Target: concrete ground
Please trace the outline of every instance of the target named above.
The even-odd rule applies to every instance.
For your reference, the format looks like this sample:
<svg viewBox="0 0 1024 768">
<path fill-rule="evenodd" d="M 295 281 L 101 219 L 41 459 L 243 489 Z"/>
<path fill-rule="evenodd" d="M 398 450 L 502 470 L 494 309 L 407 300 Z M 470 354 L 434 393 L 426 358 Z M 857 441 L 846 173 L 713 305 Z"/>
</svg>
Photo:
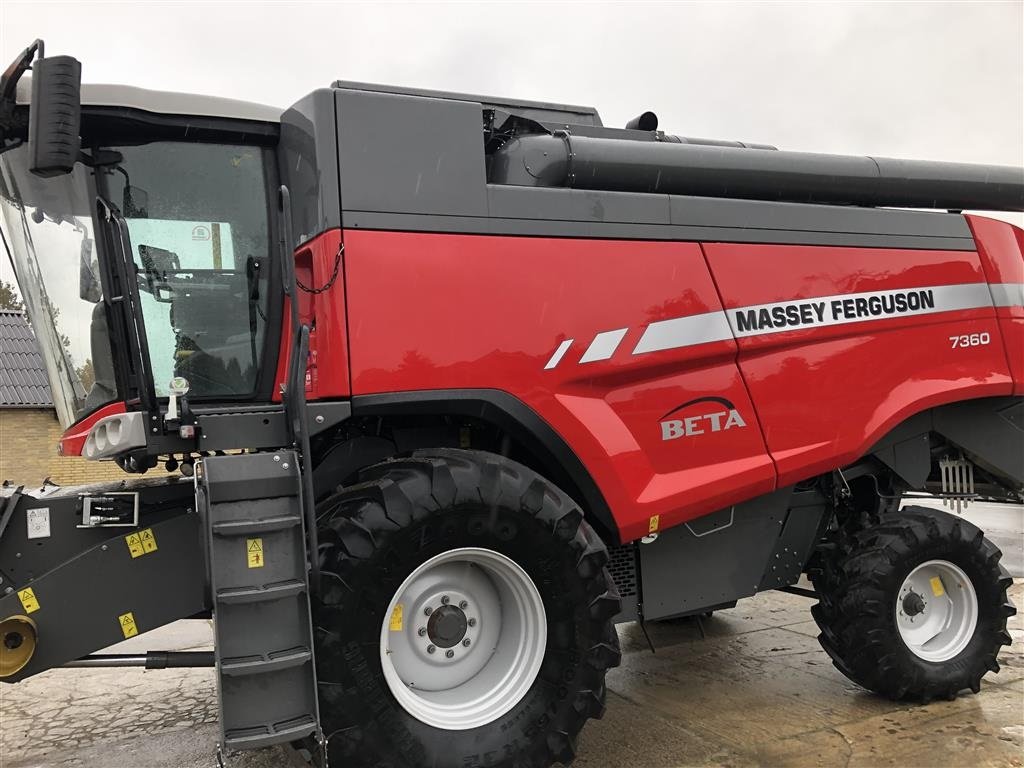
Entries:
<svg viewBox="0 0 1024 768">
<path fill-rule="evenodd" d="M 715 615 L 703 625 L 707 636 L 703 640 L 695 623 L 687 621 L 648 625 L 657 652 L 652 655 L 637 624 L 620 626 L 623 666 L 608 673 L 608 712 L 602 721 L 590 723 L 581 735 L 576 766 L 586 768 L 713 766 L 1024 766 L 1024 615 L 1010 619 L 1013 645 L 1002 650 L 1000 674 L 986 676 L 981 694 L 921 707 L 896 704 L 869 694 L 842 676 L 819 647 L 807 599 L 770 591 Z M 159 671 L 127 670 L 53 670 L 14 686 L 0 686 L 0 768 L 207 768 L 215 765 L 216 699 L 212 670 Z M 1024 508 L 975 504 L 968 513 L 1005 552 L 1004 560 L 1015 576 L 1024 577 Z M 117 652 L 208 648 L 212 637 L 208 622 L 187 620 L 116 646 Z M 278 768 L 300 764 L 290 750 L 276 749 L 232 757 L 228 768 Z M 1011 592 L 1015 603 L 1024 607 L 1024 579 L 1017 578 Z"/>
</svg>

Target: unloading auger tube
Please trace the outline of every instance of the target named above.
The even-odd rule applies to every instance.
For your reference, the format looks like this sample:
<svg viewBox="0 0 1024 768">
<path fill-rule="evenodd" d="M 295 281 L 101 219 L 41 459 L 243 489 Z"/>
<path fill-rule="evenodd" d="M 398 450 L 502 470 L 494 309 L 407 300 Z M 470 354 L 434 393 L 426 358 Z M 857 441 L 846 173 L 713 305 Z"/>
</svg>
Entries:
<svg viewBox="0 0 1024 768">
<path fill-rule="evenodd" d="M 1024 211 L 1024 168 L 783 151 L 762 147 L 709 145 L 660 134 L 656 141 L 576 136 L 565 130 L 553 133 L 516 136 L 495 151 L 491 165 L 490 183 L 513 185 L 736 198 L 801 203 L 964 210 Z"/>
</svg>

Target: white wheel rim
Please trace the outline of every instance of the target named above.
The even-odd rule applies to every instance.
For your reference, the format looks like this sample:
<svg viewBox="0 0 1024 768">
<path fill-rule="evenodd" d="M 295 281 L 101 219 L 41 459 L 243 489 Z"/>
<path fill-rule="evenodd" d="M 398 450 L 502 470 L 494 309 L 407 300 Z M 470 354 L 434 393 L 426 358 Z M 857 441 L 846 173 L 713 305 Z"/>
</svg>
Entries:
<svg viewBox="0 0 1024 768">
<path fill-rule="evenodd" d="M 417 567 L 399 587 L 388 607 L 381 629 L 380 650 L 383 674 L 394 697 L 408 713 L 424 723 L 444 730 L 465 730 L 489 724 L 511 710 L 526 695 L 538 675 L 544 657 L 547 635 L 545 610 L 539 592 L 529 575 L 516 563 L 501 553 L 481 548 L 460 548 L 435 556 Z"/>
<path fill-rule="evenodd" d="M 896 623 L 903 641 L 909 650 L 924 661 L 941 662 L 954 658 L 967 646 L 974 634 L 978 618 L 978 602 L 973 584 L 961 568 L 950 562 L 942 560 L 931 560 L 918 565 L 905 579 L 896 599 L 895 611 Z"/>
</svg>

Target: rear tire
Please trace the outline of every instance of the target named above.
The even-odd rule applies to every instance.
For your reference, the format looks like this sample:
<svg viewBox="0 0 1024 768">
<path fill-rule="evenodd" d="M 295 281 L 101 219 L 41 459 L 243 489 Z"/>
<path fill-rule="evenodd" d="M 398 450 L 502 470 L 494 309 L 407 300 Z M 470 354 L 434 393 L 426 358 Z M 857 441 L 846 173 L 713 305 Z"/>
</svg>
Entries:
<svg viewBox="0 0 1024 768">
<path fill-rule="evenodd" d="M 957 516 L 924 507 L 910 507 L 882 515 L 879 523 L 842 538 L 834 551 L 822 557 L 820 571 L 810 574 L 821 601 L 811 609 L 821 631 L 819 642 L 841 672 L 859 685 L 895 700 L 931 701 L 936 698 L 953 699 L 966 688 L 978 693 L 983 675 L 999 671 L 997 656 L 1001 647 L 1012 642 L 1006 628 L 1007 618 L 1017 613 L 1006 592 L 1012 580 L 999 561 L 1002 554 L 977 527 Z"/>
<path fill-rule="evenodd" d="M 611 619 L 619 611 L 619 598 L 605 566 L 608 552 L 576 506 L 566 495 L 523 465 L 480 452 L 438 449 L 379 464 L 363 472 L 361 484 L 343 490 L 319 505 L 321 593 L 314 605 L 321 719 L 332 764 L 351 766 L 458 768 L 477 764 L 497 768 L 542 768 L 574 759 L 576 736 L 588 718 L 600 718 L 604 713 L 605 671 L 619 663 L 618 639 Z M 428 700 L 455 672 L 434 678 L 432 693 L 420 692 L 409 677 L 410 649 L 417 678 L 451 650 L 453 666 L 476 650 L 492 647 L 483 637 L 466 626 L 487 588 L 469 578 L 450 580 L 466 592 L 445 603 L 444 621 L 429 625 L 415 585 L 468 557 L 498 583 L 504 579 L 524 595 L 536 593 L 540 603 L 526 599 L 523 605 L 541 609 L 544 634 L 537 634 L 537 622 L 504 622 L 525 637 L 543 638 L 537 652 L 544 655 L 519 694 L 485 703 L 461 720 Z M 491 690 L 466 681 L 442 692 L 472 704 Z M 428 657 L 424 645 L 433 640 L 437 647 Z M 500 603 L 505 607 L 512 599 L 506 590 Z M 466 601 L 464 617 L 453 609 Z M 394 658 L 402 647 L 406 660 Z"/>
</svg>

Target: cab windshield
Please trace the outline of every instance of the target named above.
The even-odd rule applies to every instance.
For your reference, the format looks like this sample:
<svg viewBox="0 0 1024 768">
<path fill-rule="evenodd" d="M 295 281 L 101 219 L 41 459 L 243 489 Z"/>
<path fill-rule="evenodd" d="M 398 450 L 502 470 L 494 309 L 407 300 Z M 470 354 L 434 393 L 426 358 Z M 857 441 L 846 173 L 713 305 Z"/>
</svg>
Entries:
<svg viewBox="0 0 1024 768">
<path fill-rule="evenodd" d="M 0 223 L 26 309 L 45 359 L 58 416 L 65 427 L 107 403 L 125 398 L 119 390 L 116 361 L 129 351 L 113 348 L 111 323 L 119 322 L 116 306 L 103 298 L 103 271 L 114 266 L 99 262 L 114 255 L 97 252 L 94 233 L 97 196 L 107 199 L 124 215 L 131 241 L 129 279 L 134 278 L 138 288 L 156 396 L 166 398 L 172 378 L 185 377 L 191 398 L 235 399 L 253 396 L 266 329 L 270 242 L 268 212 L 268 149 L 235 145 L 164 141 L 106 148 L 105 156 L 119 159 L 92 169 L 79 162 L 71 175 L 43 179 L 29 172 L 26 146 L 0 153 Z"/>
</svg>

